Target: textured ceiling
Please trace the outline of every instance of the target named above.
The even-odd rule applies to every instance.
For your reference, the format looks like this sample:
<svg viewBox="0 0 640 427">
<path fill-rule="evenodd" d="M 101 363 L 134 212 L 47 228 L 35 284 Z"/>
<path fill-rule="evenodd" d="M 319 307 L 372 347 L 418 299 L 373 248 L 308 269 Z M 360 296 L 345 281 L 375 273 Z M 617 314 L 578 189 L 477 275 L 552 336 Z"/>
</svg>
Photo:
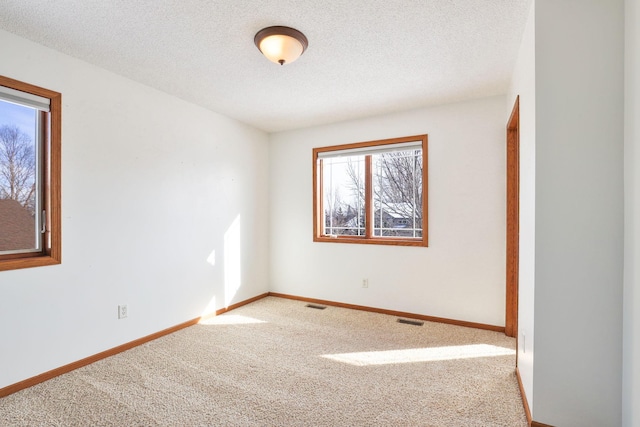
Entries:
<svg viewBox="0 0 640 427">
<path fill-rule="evenodd" d="M 507 89 L 531 0 L 172 0 L 1 0 L 0 5 L 0 28 L 21 36 L 269 132 L 284 130 L 504 93 Z M 309 48 L 296 63 L 282 66 L 272 63 L 262 56 L 253 43 L 254 34 L 265 26 L 286 25 L 302 31 L 309 38 Z"/>
</svg>

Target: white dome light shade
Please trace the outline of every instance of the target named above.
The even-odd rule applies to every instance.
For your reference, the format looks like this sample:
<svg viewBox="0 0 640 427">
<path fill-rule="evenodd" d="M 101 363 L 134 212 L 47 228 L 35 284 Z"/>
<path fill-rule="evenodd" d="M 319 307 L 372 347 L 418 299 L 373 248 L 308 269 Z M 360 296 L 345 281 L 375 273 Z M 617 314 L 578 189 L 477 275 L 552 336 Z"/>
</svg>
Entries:
<svg viewBox="0 0 640 427">
<path fill-rule="evenodd" d="M 288 64 L 296 60 L 302 53 L 304 49 L 301 43 L 297 40 L 288 36 L 282 35 L 274 35 L 264 38 L 260 43 L 259 48 L 264 55 L 271 61 L 275 63 Z"/>
<path fill-rule="evenodd" d="M 276 26 L 263 29 L 256 34 L 254 41 L 259 50 L 271 61 L 282 65 L 291 63 L 301 56 L 308 46 L 308 42 L 305 36 L 300 32 L 292 28 L 280 26 Z"/>
</svg>

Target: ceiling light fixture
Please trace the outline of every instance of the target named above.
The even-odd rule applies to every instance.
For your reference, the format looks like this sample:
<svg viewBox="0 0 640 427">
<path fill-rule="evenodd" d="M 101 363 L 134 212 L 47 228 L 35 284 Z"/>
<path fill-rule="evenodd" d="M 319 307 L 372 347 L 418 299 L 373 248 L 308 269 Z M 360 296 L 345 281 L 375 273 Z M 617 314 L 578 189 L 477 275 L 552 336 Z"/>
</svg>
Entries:
<svg viewBox="0 0 640 427">
<path fill-rule="evenodd" d="M 299 31 L 290 27 L 280 26 L 272 26 L 261 30 L 254 36 L 254 43 L 267 59 L 273 62 L 282 65 L 291 63 L 298 59 L 307 48 L 308 42 L 306 36 Z"/>
</svg>

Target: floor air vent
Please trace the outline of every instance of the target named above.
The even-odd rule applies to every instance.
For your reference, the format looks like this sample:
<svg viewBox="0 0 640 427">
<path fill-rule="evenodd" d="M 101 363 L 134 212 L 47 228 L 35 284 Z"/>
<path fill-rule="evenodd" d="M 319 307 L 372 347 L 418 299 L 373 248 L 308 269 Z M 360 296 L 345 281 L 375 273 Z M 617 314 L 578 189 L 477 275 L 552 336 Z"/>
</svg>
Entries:
<svg viewBox="0 0 640 427">
<path fill-rule="evenodd" d="M 313 304 L 308 304 L 305 306 L 311 308 L 315 309 L 322 310 L 326 309 L 326 306 L 319 305 Z"/>
<path fill-rule="evenodd" d="M 424 322 L 423 321 L 407 319 L 398 318 L 397 321 L 399 323 L 407 324 L 416 326 L 420 326 L 424 325 Z"/>
</svg>

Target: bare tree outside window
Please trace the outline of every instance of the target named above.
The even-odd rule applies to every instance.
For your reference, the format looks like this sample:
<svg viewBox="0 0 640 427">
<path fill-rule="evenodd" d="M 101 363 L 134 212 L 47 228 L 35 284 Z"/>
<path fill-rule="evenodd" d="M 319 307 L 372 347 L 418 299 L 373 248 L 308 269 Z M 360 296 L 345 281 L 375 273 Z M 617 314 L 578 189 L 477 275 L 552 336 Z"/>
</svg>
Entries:
<svg viewBox="0 0 640 427">
<path fill-rule="evenodd" d="M 37 115 L 35 109 L 22 105 L 0 100 L 0 252 L 33 251 L 39 249 L 39 219 L 35 213 L 38 209 L 36 200 L 38 192 L 36 187 L 37 171 L 35 132 L 37 125 Z"/>
<path fill-rule="evenodd" d="M 325 166 L 325 198 L 324 202 L 325 212 L 325 227 L 327 234 L 336 235 L 364 235 L 365 216 L 364 211 L 364 166 L 362 157 L 344 157 L 346 158 L 327 159 Z"/>
<path fill-rule="evenodd" d="M 374 211 L 374 235 L 389 237 L 420 237 L 422 233 L 422 182 L 423 170 L 421 150 L 409 150 L 377 154 L 373 155 Z M 356 170 L 355 163 L 349 159 L 347 163 L 347 174 L 350 180 L 348 187 L 360 206 L 364 206 L 365 194 L 361 179 Z M 341 213 L 356 212 L 354 207 L 343 202 Z M 352 216 L 346 215 L 336 217 L 345 220 L 350 220 Z M 364 223 L 364 210 L 360 214 Z"/>
<path fill-rule="evenodd" d="M 35 150 L 33 142 L 29 136 L 14 125 L 2 125 L 0 129 L 0 199 L 10 199 L 18 202 L 33 215 L 35 214 L 36 176 L 36 165 Z"/>
<path fill-rule="evenodd" d="M 423 170 L 421 150 L 410 150 L 378 154 L 373 156 L 374 204 L 374 234 L 380 236 L 420 237 L 422 232 L 422 182 Z"/>
</svg>

